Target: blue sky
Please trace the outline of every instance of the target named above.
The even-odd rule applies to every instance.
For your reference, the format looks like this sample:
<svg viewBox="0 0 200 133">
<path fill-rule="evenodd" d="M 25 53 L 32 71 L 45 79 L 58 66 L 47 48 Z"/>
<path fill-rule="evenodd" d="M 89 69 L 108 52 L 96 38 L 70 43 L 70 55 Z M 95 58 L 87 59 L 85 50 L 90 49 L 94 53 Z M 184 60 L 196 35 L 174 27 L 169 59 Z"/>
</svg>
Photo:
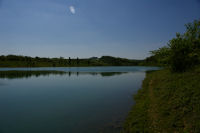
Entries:
<svg viewBox="0 0 200 133">
<path fill-rule="evenodd" d="M 143 59 L 148 56 L 150 51 L 166 45 L 169 40 L 175 36 L 176 32 L 181 32 L 182 34 L 185 30 L 184 24 L 191 22 L 195 19 L 200 19 L 200 0 L 0 0 L 0 53 L 5 55 L 12 54 L 32 56 L 51 57 L 76 57 L 85 58 L 95 56 L 99 57 L 103 55 L 108 55 L 136 59 Z"/>
</svg>

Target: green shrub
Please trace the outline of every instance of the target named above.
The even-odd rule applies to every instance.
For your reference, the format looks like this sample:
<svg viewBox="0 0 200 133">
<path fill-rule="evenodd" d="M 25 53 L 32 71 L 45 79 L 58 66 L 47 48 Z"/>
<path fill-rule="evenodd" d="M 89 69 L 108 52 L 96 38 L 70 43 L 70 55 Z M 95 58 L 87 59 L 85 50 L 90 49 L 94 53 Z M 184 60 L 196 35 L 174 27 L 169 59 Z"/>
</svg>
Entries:
<svg viewBox="0 0 200 133">
<path fill-rule="evenodd" d="M 176 38 L 174 38 L 171 40 L 169 42 L 168 46 L 165 46 L 157 50 L 152 51 L 152 56 L 154 60 L 155 61 L 159 64 L 166 65 L 170 67 L 172 71 L 179 72 L 183 72 L 188 70 L 199 64 L 200 64 L 200 20 L 198 21 L 196 20 L 192 23 L 186 24 L 186 32 L 183 34 L 178 33 L 176 34 Z"/>
<path fill-rule="evenodd" d="M 192 23 L 190 23 L 186 25 L 186 32 L 182 35 L 178 33 L 177 32 L 176 38 L 172 39 L 170 42 L 170 46 L 171 52 L 170 61 L 171 67 L 173 71 L 184 71 L 189 69 L 193 67 L 198 64 L 199 64 L 200 60 L 200 21 L 195 21 Z"/>
</svg>

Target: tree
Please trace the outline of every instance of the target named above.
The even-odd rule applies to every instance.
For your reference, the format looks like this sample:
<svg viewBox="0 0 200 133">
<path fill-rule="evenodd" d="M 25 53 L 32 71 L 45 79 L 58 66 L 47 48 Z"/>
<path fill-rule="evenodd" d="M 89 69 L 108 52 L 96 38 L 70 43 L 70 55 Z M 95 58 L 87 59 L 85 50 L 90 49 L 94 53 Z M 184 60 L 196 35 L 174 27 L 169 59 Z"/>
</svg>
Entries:
<svg viewBox="0 0 200 133">
<path fill-rule="evenodd" d="M 69 65 L 71 65 L 71 58 L 69 56 L 69 60 L 67 61 L 69 61 Z"/>
<path fill-rule="evenodd" d="M 147 58 L 148 61 L 148 59 L 152 60 L 158 64 L 156 65 L 168 65 L 169 63 L 169 57 L 171 53 L 171 51 L 169 47 L 170 46 L 164 46 L 164 47 L 157 49 L 159 50 L 150 51 L 153 56 L 153 58 Z"/>
<path fill-rule="evenodd" d="M 88 67 L 90 64 L 90 59 L 88 59 L 87 61 Z"/>
<path fill-rule="evenodd" d="M 79 65 L 79 58 L 77 56 L 77 65 Z"/>
<path fill-rule="evenodd" d="M 191 68 L 200 63 L 200 21 L 195 20 L 193 23 L 186 24 L 186 32 L 183 34 L 182 35 L 179 33 L 176 34 L 176 38 L 172 39 L 170 42 L 171 55 L 170 58 L 171 63 L 171 67 L 173 71 L 186 71 L 186 70 Z"/>
<path fill-rule="evenodd" d="M 165 65 L 166 63 L 169 67 L 170 65 L 171 70 L 177 72 L 182 72 L 192 68 L 197 65 L 200 64 L 200 20 L 198 21 L 196 20 L 192 23 L 186 24 L 186 32 L 183 34 L 178 33 L 177 32 L 176 37 L 169 41 L 169 42 L 168 46 L 163 47 L 157 50 L 151 52 L 153 58 L 148 58 L 151 59 L 155 60 L 159 63 Z"/>
</svg>

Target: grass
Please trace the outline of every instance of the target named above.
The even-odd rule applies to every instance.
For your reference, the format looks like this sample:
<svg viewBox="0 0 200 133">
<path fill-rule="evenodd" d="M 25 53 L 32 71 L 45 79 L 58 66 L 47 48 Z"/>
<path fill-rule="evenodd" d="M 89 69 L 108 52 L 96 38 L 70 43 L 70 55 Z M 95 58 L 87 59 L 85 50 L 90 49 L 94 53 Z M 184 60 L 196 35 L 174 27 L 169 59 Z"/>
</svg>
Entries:
<svg viewBox="0 0 200 133">
<path fill-rule="evenodd" d="M 134 105 L 127 118 L 124 125 L 124 130 L 123 132 L 127 133 L 142 132 L 146 132 L 177 133 L 200 133 L 200 67 L 198 67 L 193 70 L 187 72 L 181 73 L 172 73 L 167 69 L 156 71 L 148 72 L 142 87 L 134 97 L 136 104 Z"/>
</svg>

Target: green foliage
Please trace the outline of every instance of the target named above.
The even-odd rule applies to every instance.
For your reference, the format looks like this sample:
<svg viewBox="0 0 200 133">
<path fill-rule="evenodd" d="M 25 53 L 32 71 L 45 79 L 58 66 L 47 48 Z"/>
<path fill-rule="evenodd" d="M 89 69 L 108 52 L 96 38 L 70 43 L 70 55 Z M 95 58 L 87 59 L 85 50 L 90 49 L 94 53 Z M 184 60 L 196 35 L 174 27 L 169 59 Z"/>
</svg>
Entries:
<svg viewBox="0 0 200 133">
<path fill-rule="evenodd" d="M 142 88 L 134 98 L 136 103 L 127 118 L 124 127 L 124 133 L 143 132 L 161 132 L 192 133 L 196 133 L 200 132 L 200 68 L 199 66 L 200 62 L 200 21 L 195 21 L 186 25 L 186 32 L 183 34 L 177 33 L 175 38 L 169 41 L 168 45 L 157 50 L 151 51 L 152 56 L 147 58 L 145 61 L 146 64 L 167 66 L 171 69 L 159 70 L 161 71 L 151 72 L 147 73 L 147 76 L 143 82 Z M 172 73 L 174 72 L 183 72 L 181 73 Z"/>
<path fill-rule="evenodd" d="M 105 65 L 106 65 L 110 66 L 108 65 L 115 66 L 125 66 L 140 65 L 138 64 L 143 61 L 139 60 L 131 60 L 123 58 L 117 58 L 110 56 L 103 56 L 98 60 L 101 62 Z"/>
<path fill-rule="evenodd" d="M 192 23 L 190 23 L 186 25 L 186 32 L 182 35 L 178 33 L 177 34 L 176 38 L 172 39 L 170 42 L 170 46 L 172 53 L 170 58 L 172 70 L 177 71 L 184 71 L 191 68 L 196 65 L 200 63 L 200 21 L 195 21 Z"/>
<path fill-rule="evenodd" d="M 140 89 L 137 94 L 138 95 L 134 95 L 134 101 L 137 103 L 133 107 L 129 113 L 124 124 L 124 129 L 123 133 L 138 133 L 142 132 L 144 133 L 149 131 L 148 124 L 147 113 L 148 115 L 148 108 L 149 102 L 148 104 L 149 99 L 148 94 L 145 89 Z M 144 82 L 143 87 L 147 85 Z"/>
<path fill-rule="evenodd" d="M 188 70 L 192 68 L 196 65 L 200 64 L 200 20 L 198 21 L 196 20 L 192 23 L 190 23 L 186 25 L 186 32 L 183 34 L 182 35 L 179 33 L 176 34 L 176 38 L 174 38 L 171 40 L 169 42 L 168 46 L 163 47 L 157 50 L 150 52 L 152 53 L 152 57 L 147 58 L 147 61 L 156 63 L 157 64 L 166 65 L 164 66 L 168 65 L 171 69 L 172 70 L 176 72 L 182 72 Z"/>
<path fill-rule="evenodd" d="M 13 55 L 3 56 L 4 55 L 0 56 L 0 67 L 64 67 L 83 66 L 132 66 L 139 65 L 140 62 L 142 62 L 142 60 L 132 60 L 120 58 L 117 58 L 109 56 L 103 56 L 100 58 L 95 57 L 86 59 L 78 59 L 80 58 L 72 59 L 70 57 L 67 59 L 66 59 L 62 57 L 58 58 L 42 58 L 38 57 L 32 58 L 34 57 L 20 56 Z"/>
<path fill-rule="evenodd" d="M 170 55 L 171 52 L 169 47 L 163 46 L 165 47 L 160 48 L 157 50 L 151 51 L 151 54 L 154 55 L 154 62 L 157 62 L 158 65 L 166 65 L 164 66 L 169 65 L 169 61 Z"/>
<path fill-rule="evenodd" d="M 142 89 L 138 93 L 134 98 L 136 103 L 127 118 L 124 127 L 124 133 L 145 132 L 163 132 L 190 133 L 196 133 L 200 132 L 200 83 L 199 85 L 200 79 L 200 67 L 198 67 L 193 70 L 181 73 L 173 73 L 166 69 L 148 73 L 143 83 Z"/>
</svg>

